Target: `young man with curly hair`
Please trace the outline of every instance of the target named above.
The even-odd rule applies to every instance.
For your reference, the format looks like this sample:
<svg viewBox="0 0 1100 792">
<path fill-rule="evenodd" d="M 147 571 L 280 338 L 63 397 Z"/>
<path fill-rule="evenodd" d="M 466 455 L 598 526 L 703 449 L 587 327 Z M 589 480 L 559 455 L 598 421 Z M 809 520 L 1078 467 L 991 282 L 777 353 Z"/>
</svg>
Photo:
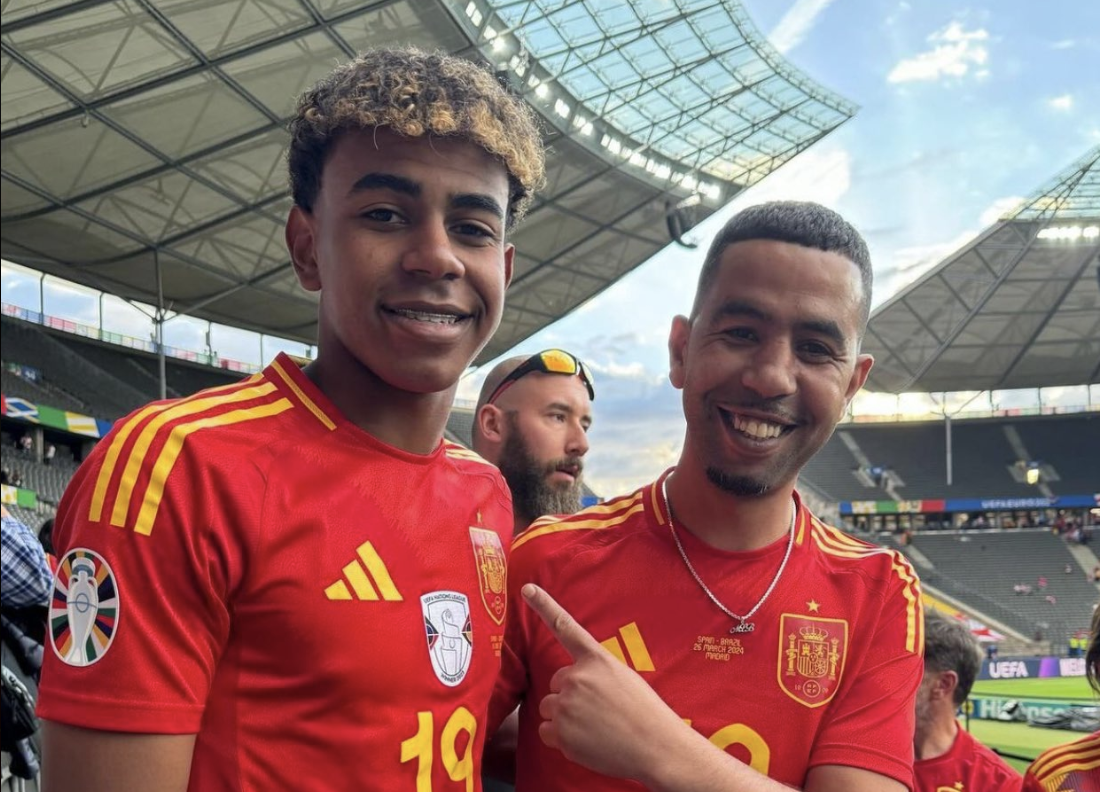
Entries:
<svg viewBox="0 0 1100 792">
<path fill-rule="evenodd" d="M 290 257 L 302 287 L 319 294 L 318 356 L 302 370 L 281 354 L 260 375 L 181 400 L 154 403 L 121 420 L 79 469 L 60 506 L 54 535 L 60 560 L 51 606 L 50 648 L 42 683 L 40 713 L 46 719 L 44 780 L 47 790 L 198 792 L 471 788 L 479 774 L 487 705 L 499 667 L 504 615 L 503 584 L 512 519 L 510 498 L 498 470 L 442 437 L 458 379 L 499 325 L 514 258 L 508 232 L 543 178 L 543 152 L 532 114 L 486 71 L 462 59 L 407 50 L 370 52 L 341 67 L 300 98 L 290 129 L 289 172 L 294 203 L 285 228 Z"/>
</svg>

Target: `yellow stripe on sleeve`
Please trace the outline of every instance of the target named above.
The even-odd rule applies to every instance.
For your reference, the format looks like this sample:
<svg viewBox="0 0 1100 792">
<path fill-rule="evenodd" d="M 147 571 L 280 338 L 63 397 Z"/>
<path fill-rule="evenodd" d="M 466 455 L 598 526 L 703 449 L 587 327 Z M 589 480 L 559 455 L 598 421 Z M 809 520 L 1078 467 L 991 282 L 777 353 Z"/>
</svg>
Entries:
<svg viewBox="0 0 1100 792">
<path fill-rule="evenodd" d="M 123 526 L 126 521 L 132 495 L 150 447 L 162 427 L 168 422 L 200 413 L 223 405 L 255 399 L 266 395 L 277 389 L 273 383 L 266 383 L 225 394 L 205 395 L 201 398 L 179 402 L 162 411 L 146 424 L 132 448 L 116 492 L 114 504 L 109 523 L 114 526 Z"/>
<path fill-rule="evenodd" d="M 249 408 L 240 409 L 178 425 L 173 428 L 155 463 L 134 528 L 137 533 L 147 535 L 151 533 L 162 499 L 167 480 L 188 436 L 197 430 L 229 425 L 279 414 L 294 406 L 286 397 L 273 402 Z"/>
<path fill-rule="evenodd" d="M 115 435 L 106 454 L 98 475 L 89 510 L 89 521 L 96 522 L 100 520 L 108 488 L 123 447 L 135 428 L 141 424 L 149 415 L 167 410 L 181 403 L 188 402 L 241 388 L 262 378 L 256 373 L 243 381 L 206 390 L 180 401 L 168 403 L 156 403 L 148 405 L 126 422 Z"/>
</svg>

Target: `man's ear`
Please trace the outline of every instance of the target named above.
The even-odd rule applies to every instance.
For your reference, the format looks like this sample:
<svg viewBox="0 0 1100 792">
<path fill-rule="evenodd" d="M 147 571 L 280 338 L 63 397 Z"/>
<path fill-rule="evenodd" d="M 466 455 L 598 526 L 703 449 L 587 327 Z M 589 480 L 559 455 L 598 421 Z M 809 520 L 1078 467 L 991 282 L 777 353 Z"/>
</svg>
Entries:
<svg viewBox="0 0 1100 792">
<path fill-rule="evenodd" d="M 515 246 L 512 244 L 506 244 L 504 251 L 504 266 L 505 288 L 506 290 L 510 284 L 514 273 L 514 260 Z"/>
<path fill-rule="evenodd" d="M 479 410 L 475 418 L 475 434 L 480 434 L 487 442 L 497 444 L 502 443 L 504 439 L 504 411 L 492 404 L 485 404 Z"/>
<path fill-rule="evenodd" d="M 949 670 L 938 672 L 933 688 L 933 696 L 949 700 L 953 700 L 954 694 L 958 684 L 958 674 L 954 671 Z"/>
<path fill-rule="evenodd" d="M 874 362 L 873 356 L 869 354 L 858 354 L 856 361 L 856 365 L 846 390 L 844 404 L 841 414 L 838 418 L 838 420 L 842 419 L 854 397 L 864 385 L 867 379 Z"/>
<path fill-rule="evenodd" d="M 322 288 L 321 277 L 315 252 L 314 216 L 295 204 L 288 215 L 285 231 L 286 244 L 291 257 L 294 270 L 301 286 L 308 291 L 318 291 Z"/>
<path fill-rule="evenodd" d="M 678 315 L 673 318 L 668 342 L 670 366 L 669 380 L 674 387 L 678 389 L 683 388 L 686 375 L 687 349 L 691 331 L 691 320 L 682 315 Z"/>
</svg>

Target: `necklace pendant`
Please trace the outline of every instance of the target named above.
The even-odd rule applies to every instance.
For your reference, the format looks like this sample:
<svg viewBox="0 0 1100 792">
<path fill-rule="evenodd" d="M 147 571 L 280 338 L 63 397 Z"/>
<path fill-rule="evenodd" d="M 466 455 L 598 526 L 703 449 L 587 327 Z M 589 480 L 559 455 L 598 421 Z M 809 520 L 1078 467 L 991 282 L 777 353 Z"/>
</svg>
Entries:
<svg viewBox="0 0 1100 792">
<path fill-rule="evenodd" d="M 731 634 L 748 633 L 754 632 L 755 624 L 742 619 L 739 623 L 731 627 L 729 631 Z"/>
</svg>

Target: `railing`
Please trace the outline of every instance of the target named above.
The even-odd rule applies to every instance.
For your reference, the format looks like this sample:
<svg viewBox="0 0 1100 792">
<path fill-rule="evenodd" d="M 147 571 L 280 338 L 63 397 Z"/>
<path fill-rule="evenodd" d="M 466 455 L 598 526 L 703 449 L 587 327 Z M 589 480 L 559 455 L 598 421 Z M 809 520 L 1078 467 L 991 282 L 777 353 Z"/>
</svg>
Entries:
<svg viewBox="0 0 1100 792">
<path fill-rule="evenodd" d="M 103 330 L 97 327 L 41 313 L 6 303 L 0 303 L 0 310 L 4 315 L 64 332 L 154 354 L 158 354 L 158 345 L 152 341 Z M 214 355 L 210 355 L 169 345 L 163 345 L 164 354 L 169 357 L 235 372 L 254 373 L 260 370 L 260 366 Z"/>
<path fill-rule="evenodd" d="M 995 409 L 997 410 L 975 410 L 952 414 L 950 418 L 954 421 L 959 420 L 993 418 L 1011 418 L 1044 415 L 1076 414 L 1087 412 L 1100 412 L 1100 404 L 1085 405 L 1053 406 Z M 924 413 L 902 413 L 847 415 L 841 420 L 842 424 L 880 423 L 945 421 L 942 413 L 928 412 Z"/>
</svg>

